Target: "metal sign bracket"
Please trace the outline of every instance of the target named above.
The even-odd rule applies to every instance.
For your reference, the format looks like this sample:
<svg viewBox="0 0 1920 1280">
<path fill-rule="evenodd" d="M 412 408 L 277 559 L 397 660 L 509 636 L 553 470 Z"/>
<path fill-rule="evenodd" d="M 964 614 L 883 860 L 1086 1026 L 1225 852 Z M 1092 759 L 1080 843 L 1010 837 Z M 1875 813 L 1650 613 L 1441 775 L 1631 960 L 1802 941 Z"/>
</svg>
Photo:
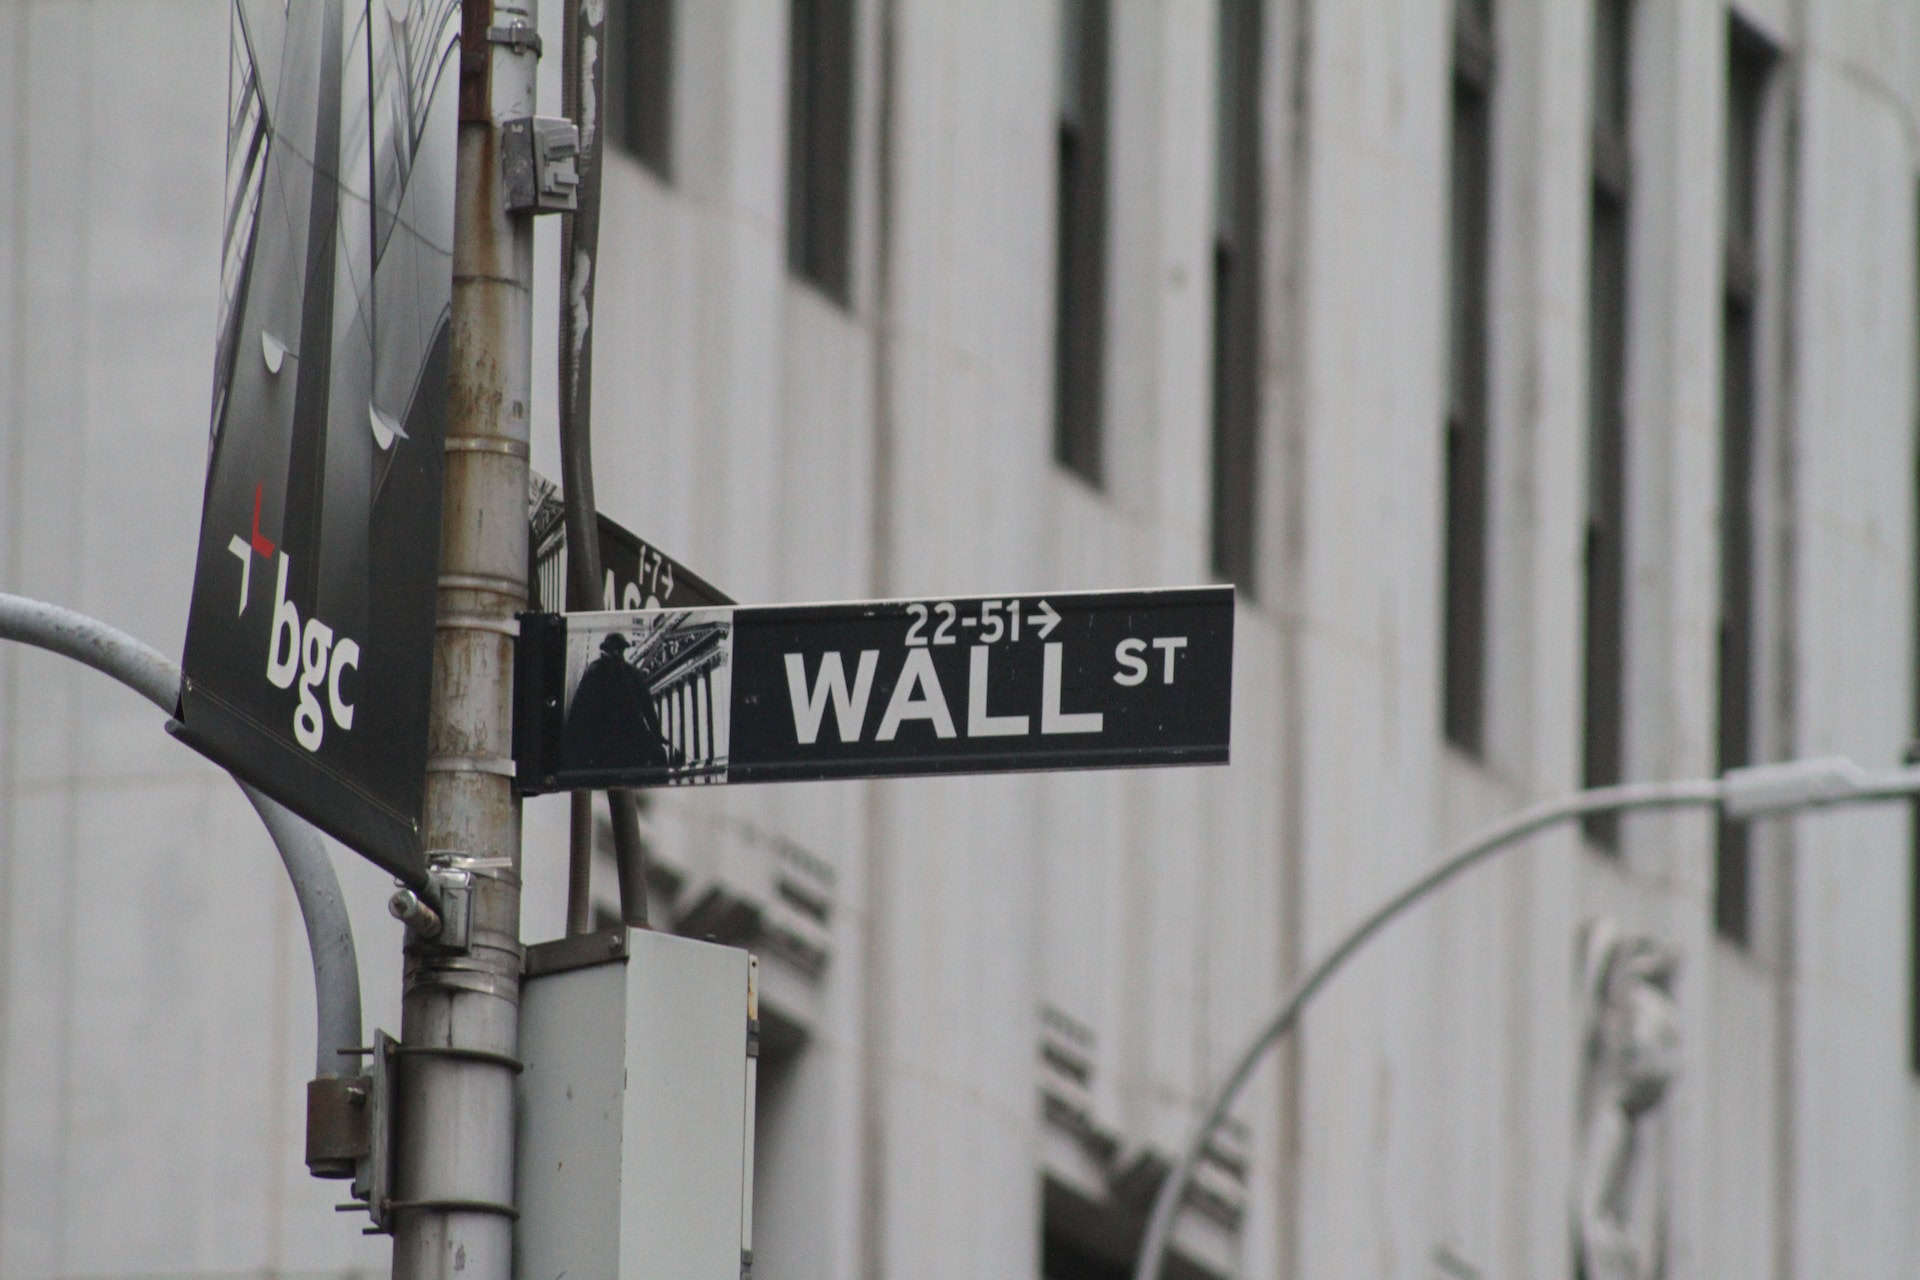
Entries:
<svg viewBox="0 0 1920 1280">
<path fill-rule="evenodd" d="M 392 1230 L 392 1136 L 394 1109 L 394 1064 L 399 1042 L 383 1031 L 376 1031 L 372 1048 L 357 1050 L 370 1056 L 367 1075 L 355 1079 L 356 1105 L 363 1118 L 364 1128 L 355 1161 L 351 1193 L 355 1199 L 335 1206 L 337 1212 L 367 1211 L 373 1225 L 362 1234 L 390 1234 Z"/>
<path fill-rule="evenodd" d="M 404 886 L 398 887 L 389 899 L 389 912 L 407 927 L 410 941 L 443 952 L 466 952 L 471 946 L 471 927 L 472 871 L 464 867 L 447 865 L 446 861 L 436 861 L 428 870 L 429 889 L 423 894 Z"/>
</svg>

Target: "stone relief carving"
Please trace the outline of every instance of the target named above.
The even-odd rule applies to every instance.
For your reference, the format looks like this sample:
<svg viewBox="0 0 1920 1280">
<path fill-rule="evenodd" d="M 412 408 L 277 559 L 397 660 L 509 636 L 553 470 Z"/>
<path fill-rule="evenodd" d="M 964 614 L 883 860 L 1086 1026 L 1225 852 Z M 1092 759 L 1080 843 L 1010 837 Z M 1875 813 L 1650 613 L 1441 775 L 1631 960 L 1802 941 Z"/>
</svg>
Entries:
<svg viewBox="0 0 1920 1280">
<path fill-rule="evenodd" d="M 1680 1066 L 1681 1042 L 1679 1020 L 1673 989 L 1679 956 L 1669 945 L 1649 936 L 1626 933 L 1605 917 L 1590 922 L 1583 932 L 1580 953 L 1581 1007 L 1583 1023 L 1573 1216 L 1576 1274 L 1583 1280 L 1657 1280 L 1664 1276 L 1667 1200 L 1661 1153 L 1665 1138 L 1660 1107 Z"/>
</svg>

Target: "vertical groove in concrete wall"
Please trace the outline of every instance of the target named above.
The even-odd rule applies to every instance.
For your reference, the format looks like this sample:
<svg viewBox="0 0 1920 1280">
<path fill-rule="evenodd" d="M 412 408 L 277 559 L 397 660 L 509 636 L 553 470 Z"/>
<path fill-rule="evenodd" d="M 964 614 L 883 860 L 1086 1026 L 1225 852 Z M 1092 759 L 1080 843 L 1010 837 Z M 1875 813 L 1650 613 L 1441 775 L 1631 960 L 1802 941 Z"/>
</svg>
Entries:
<svg viewBox="0 0 1920 1280">
<path fill-rule="evenodd" d="M 1777 732 L 1775 744 L 1784 758 L 1797 753 L 1796 689 L 1798 569 L 1795 539 L 1797 523 L 1795 463 L 1801 440 L 1797 408 L 1798 362 L 1795 349 L 1801 306 L 1797 246 L 1802 195 L 1800 148 L 1803 132 L 1807 21 L 1804 0 L 1790 0 L 1789 49 L 1783 63 L 1784 137 L 1780 148 L 1784 194 L 1779 203 L 1781 258 L 1779 262 L 1781 331 L 1779 345 L 1776 497 L 1780 540 L 1778 573 Z M 1795 984 L 1798 972 L 1793 884 L 1798 823 L 1780 823 L 1773 837 L 1778 843 L 1770 895 L 1778 904 L 1771 942 L 1778 962 L 1772 967 L 1777 1027 L 1774 1049 L 1774 1274 L 1791 1277 L 1795 1252 L 1795 1178 L 1798 1064 Z"/>
<path fill-rule="evenodd" d="M 871 586 L 876 598 L 889 595 L 895 570 L 892 491 L 894 482 L 893 346 L 895 338 L 892 257 L 893 163 L 897 0 L 878 0 L 877 121 L 874 133 L 874 206 L 872 314 L 872 367 Z M 886 1255 L 882 1235 L 885 1218 L 885 1102 L 879 1083 L 886 1069 L 883 1036 L 887 967 L 882 907 L 886 901 L 886 857 L 878 835 L 884 828 L 884 795 L 881 787 L 866 783 L 865 832 L 860 845 L 865 862 L 865 953 L 862 958 L 862 1051 L 859 1062 L 861 1187 L 857 1245 L 861 1275 L 882 1276 Z"/>
<path fill-rule="evenodd" d="M 894 430 L 892 368 L 894 329 L 892 286 L 892 238 L 894 73 L 896 0 L 880 0 L 878 16 L 878 43 L 877 124 L 875 130 L 874 258 L 871 326 L 873 334 L 872 381 L 873 449 L 871 539 L 873 586 L 877 596 L 890 593 L 894 568 L 891 494 L 894 476 Z"/>
<path fill-rule="evenodd" d="M 8 338 L 4 352 L 0 352 L 0 385 L 7 389 L 6 435 L 0 442 L 6 450 L 4 478 L 0 488 L 7 500 L 0 507 L 0 520 L 4 520 L 4 582 L 13 584 L 21 582 L 20 527 L 20 468 L 25 430 L 25 396 L 20 377 L 19 345 L 26 330 L 28 311 L 22 264 L 27 260 L 26 233 L 34 175 L 24 151 L 29 104 L 27 73 L 33 46 L 33 26 L 29 15 L 17 15 L 15 36 L 6 43 L 11 63 L 7 82 L 11 89 L 7 116 L 13 136 L 5 142 L 8 158 L 6 173 L 11 199 L 4 257 L 9 269 Z M 0 951 L 0 1032 L 5 1028 L 6 991 L 4 953 Z M 11 735 L 0 735 L 0 763 L 10 766 L 3 776 L 11 780 Z M 0 859 L 0 910 L 4 910 L 5 865 Z M 10 657 L 5 663 L 8 673 L 13 668 Z"/>
<path fill-rule="evenodd" d="M 1276 28 L 1286 27 L 1285 37 L 1267 40 L 1267 49 L 1286 49 L 1287 61 L 1269 60 L 1268 78 L 1280 67 L 1290 82 L 1265 97 L 1284 113 L 1284 181 L 1262 183 L 1265 198 L 1283 210 L 1282 240 L 1275 252 L 1262 256 L 1263 293 L 1270 301 L 1276 367 L 1262 372 L 1261 383 L 1277 383 L 1274 394 L 1261 396 L 1266 438 L 1277 442 L 1282 502 L 1264 505 L 1263 522 L 1278 528 L 1279 555 L 1262 557 L 1272 578 L 1262 593 L 1277 612 L 1279 665 L 1277 706 L 1280 767 L 1278 984 L 1284 991 L 1304 969 L 1304 780 L 1307 761 L 1304 734 L 1297 731 L 1302 707 L 1303 573 L 1307 555 L 1306 380 L 1309 352 L 1304 300 L 1312 228 L 1307 225 L 1312 164 L 1314 0 L 1295 4 L 1274 4 L 1267 10 Z M 1300 1275 L 1304 1100 L 1297 1040 L 1289 1040 L 1277 1056 L 1281 1078 L 1278 1111 L 1278 1203 L 1275 1214 L 1276 1254 L 1284 1276 Z M 1272 224 L 1272 214 L 1263 214 L 1263 227 Z"/>
<path fill-rule="evenodd" d="M 0 143 L 6 150 L 5 178 L 11 205 L 0 253 L 9 273 L 7 339 L 0 354 L 0 387 L 5 387 L 6 409 L 0 428 L 0 545 L 0 581 L 10 587 L 22 581 L 19 544 L 20 472 L 25 426 L 25 396 L 20 384 L 18 352 L 28 313 L 20 265 L 25 259 L 25 226 L 33 173 L 22 152 L 28 101 L 26 73 L 33 45 L 30 15 L 16 14 L 15 35 L 6 44 L 9 61 L 7 123 L 11 137 Z M 13 848 L 16 805 L 16 773 L 14 691 L 18 666 L 13 645 L 0 645 L 0 939 L 11 933 Z M 0 1200 L 5 1200 L 9 1126 L 5 1120 L 10 1082 L 12 973 L 9 947 L 0 940 Z M 0 1231 L 0 1270 L 5 1268 L 7 1253 L 4 1229 Z"/>
<path fill-rule="evenodd" d="M 83 761 L 85 710 L 80 673 L 68 669 L 59 676 L 66 706 L 67 752 L 57 790 L 60 796 L 60 833 L 61 919 L 81 921 L 79 817 L 84 792 L 78 778 Z M 76 990 L 77 957 L 85 932 L 84 923 L 63 933 L 55 982 L 63 996 L 55 1054 L 58 1110 L 63 1134 L 80 1130 L 83 1120 L 76 1107 L 75 1066 L 75 1022 L 82 1014 Z M 89 365 L 84 301 L 72 317 L 72 420 L 56 426 L 66 432 L 67 447 L 73 450 L 68 500 L 82 506 L 86 492 L 87 381 L 79 373 Z M 84 296 L 91 291 L 90 253 L 93 228 L 82 212 L 92 206 L 93 165 L 83 152 L 76 157 L 80 188 L 69 193 L 68 209 L 75 218 L 72 279 Z M 52 1240 L 54 1261 L 59 1269 L 73 1269 L 68 1228 L 72 1160 L 68 1143 L 59 1141 L 54 1159 L 56 1195 Z M 94 35 L 96 11 L 90 7 L 72 16 L 79 36 L 69 86 L 92 84 L 97 72 Z M 76 117 L 69 122 L 74 140 L 92 137 L 93 96 L 78 92 L 55 111 Z M 86 603 L 86 558 L 79 547 L 68 543 L 69 562 L 61 567 L 74 603 Z M 50 137 L 54 130 L 28 128 L 28 137 Z"/>
</svg>

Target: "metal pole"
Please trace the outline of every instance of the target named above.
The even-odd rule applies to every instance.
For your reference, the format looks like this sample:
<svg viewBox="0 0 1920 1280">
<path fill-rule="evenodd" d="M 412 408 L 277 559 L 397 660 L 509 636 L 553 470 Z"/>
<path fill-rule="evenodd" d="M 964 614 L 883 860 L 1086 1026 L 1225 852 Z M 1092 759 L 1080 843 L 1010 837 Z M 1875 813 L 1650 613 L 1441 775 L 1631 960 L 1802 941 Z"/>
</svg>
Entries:
<svg viewBox="0 0 1920 1280">
<path fill-rule="evenodd" d="M 263 820 L 287 871 L 307 933 L 316 994 L 316 1077 L 356 1076 L 360 1066 L 349 1050 L 361 1045 L 362 1017 L 358 968 L 351 924 L 336 874 L 320 833 L 305 821 L 245 783 L 237 783 Z M 87 615 L 33 599 L 0 592 L 0 639 L 16 640 L 83 662 L 137 692 L 171 716 L 175 712 L 180 680 L 180 668 L 148 645 Z"/>
<path fill-rule="evenodd" d="M 1920 791 L 1920 769 L 1910 768 L 1873 774 L 1841 758 L 1793 761 L 1735 769 L 1717 779 L 1622 785 L 1591 789 L 1531 807 L 1482 830 L 1443 857 L 1439 864 L 1361 920 L 1299 981 L 1270 1020 L 1254 1036 L 1217 1092 L 1181 1157 L 1156 1194 L 1134 1272 L 1135 1280 L 1155 1280 L 1160 1274 L 1178 1208 L 1205 1147 L 1262 1057 L 1291 1029 L 1305 1005 L 1355 952 L 1400 914 L 1471 866 L 1545 828 L 1590 814 L 1635 809 L 1720 806 L 1729 818 L 1744 820 L 1810 808 L 1906 798 Z"/>
<path fill-rule="evenodd" d="M 394 1232 L 393 1273 L 397 1280 L 509 1280 L 512 1265 L 513 1113 L 521 963 L 520 807 L 511 785 L 511 676 L 516 614 L 528 599 L 525 518 L 531 379 L 532 219 L 507 213 L 502 187 L 502 124 L 535 114 L 538 23 L 535 0 L 463 0 L 446 460 L 436 639 L 423 830 L 431 870 L 443 895 L 466 884 L 466 929 L 445 929 L 433 940 L 410 931 L 405 960 L 394 1198 L 387 1207 Z"/>
</svg>

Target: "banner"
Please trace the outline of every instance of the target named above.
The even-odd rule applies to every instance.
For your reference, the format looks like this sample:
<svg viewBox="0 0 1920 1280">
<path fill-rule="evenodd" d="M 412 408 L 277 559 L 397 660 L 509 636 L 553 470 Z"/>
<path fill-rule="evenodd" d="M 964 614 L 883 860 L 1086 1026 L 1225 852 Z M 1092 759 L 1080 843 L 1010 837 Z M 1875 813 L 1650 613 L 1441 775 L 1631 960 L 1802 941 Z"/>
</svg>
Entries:
<svg viewBox="0 0 1920 1280">
<path fill-rule="evenodd" d="M 176 734 L 389 871 L 418 883 L 425 871 L 419 836 L 433 644 L 448 354 L 460 0 L 234 0 L 231 12 L 227 183 L 209 459 Z"/>
</svg>

